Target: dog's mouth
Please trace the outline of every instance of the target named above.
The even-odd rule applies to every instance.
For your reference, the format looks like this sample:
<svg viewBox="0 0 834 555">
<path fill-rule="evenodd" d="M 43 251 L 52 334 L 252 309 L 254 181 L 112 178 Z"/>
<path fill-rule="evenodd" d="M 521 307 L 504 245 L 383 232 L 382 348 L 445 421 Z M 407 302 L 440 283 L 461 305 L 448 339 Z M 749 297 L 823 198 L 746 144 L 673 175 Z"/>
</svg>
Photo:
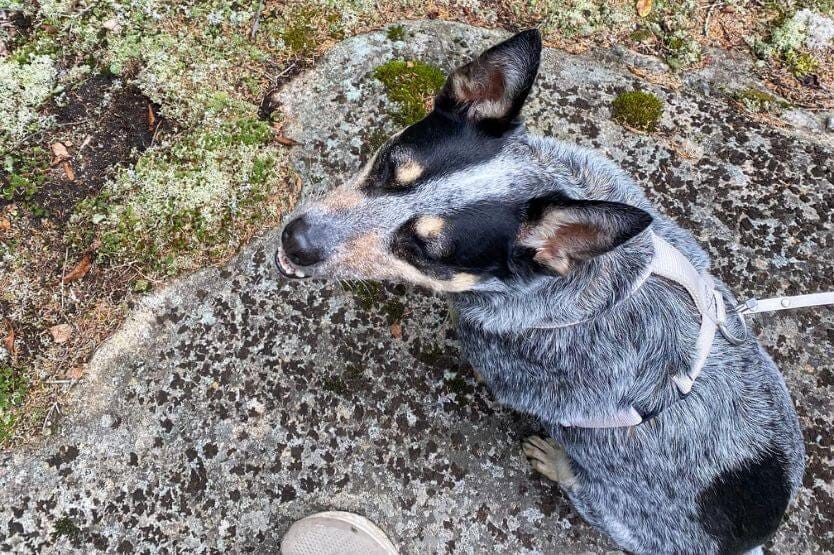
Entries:
<svg viewBox="0 0 834 555">
<path fill-rule="evenodd" d="M 288 258 L 283 251 L 283 249 L 279 247 L 275 256 L 275 263 L 280 274 L 288 278 L 295 279 L 303 279 L 309 277 L 308 273 L 294 265 Z"/>
</svg>

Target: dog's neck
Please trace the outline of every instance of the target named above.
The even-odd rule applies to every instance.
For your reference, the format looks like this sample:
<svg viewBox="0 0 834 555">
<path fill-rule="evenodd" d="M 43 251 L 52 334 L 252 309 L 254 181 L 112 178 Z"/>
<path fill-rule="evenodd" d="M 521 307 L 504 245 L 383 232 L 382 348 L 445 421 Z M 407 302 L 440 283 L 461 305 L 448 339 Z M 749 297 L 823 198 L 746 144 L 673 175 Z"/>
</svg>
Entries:
<svg viewBox="0 0 834 555">
<path fill-rule="evenodd" d="M 567 276 L 539 277 L 531 281 L 518 284 L 500 292 L 475 292 L 456 295 L 454 300 L 461 317 L 491 333 L 515 333 L 532 328 L 555 328 L 569 326 L 599 317 L 628 298 L 647 276 L 654 254 L 651 233 L 644 233 L 630 241 L 626 247 L 589 261 Z"/>
</svg>

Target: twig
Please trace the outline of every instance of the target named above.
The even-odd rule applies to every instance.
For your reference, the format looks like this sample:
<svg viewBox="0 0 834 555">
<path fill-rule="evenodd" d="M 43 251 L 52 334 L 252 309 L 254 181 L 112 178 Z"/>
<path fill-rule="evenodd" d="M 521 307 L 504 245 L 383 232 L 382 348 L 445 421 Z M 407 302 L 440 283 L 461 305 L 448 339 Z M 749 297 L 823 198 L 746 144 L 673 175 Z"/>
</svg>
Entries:
<svg viewBox="0 0 834 555">
<path fill-rule="evenodd" d="M 60 292 L 61 310 L 62 315 L 64 311 L 64 280 L 63 278 L 66 274 L 66 269 L 68 254 L 68 248 L 66 248 L 65 253 L 63 265 L 61 274 L 62 278 L 60 281 Z"/>
<path fill-rule="evenodd" d="M 708 32 L 710 20 L 712 15 L 713 11 L 721 1 L 717 1 L 719 2 L 714 2 L 708 7 L 704 23 L 703 30 L 703 35 L 708 38 Z"/>
<path fill-rule="evenodd" d="M 255 14 L 250 33 L 250 40 L 254 40 L 259 27 L 259 22 L 260 18 L 263 8 L 263 0 L 259 0 L 258 7 Z"/>
</svg>

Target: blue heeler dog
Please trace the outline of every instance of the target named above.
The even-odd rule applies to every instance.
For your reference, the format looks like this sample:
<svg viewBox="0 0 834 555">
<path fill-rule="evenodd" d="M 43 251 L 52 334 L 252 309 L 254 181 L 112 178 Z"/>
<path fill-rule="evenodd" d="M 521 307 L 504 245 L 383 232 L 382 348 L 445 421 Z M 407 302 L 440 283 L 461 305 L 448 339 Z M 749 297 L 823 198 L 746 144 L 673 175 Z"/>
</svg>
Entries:
<svg viewBox="0 0 834 555">
<path fill-rule="evenodd" d="M 772 536 L 797 489 L 804 471 L 804 450 L 799 424 L 780 372 L 754 339 L 746 337 L 727 307 L 736 304 L 726 287 L 708 276 L 709 259 L 690 234 L 653 208 L 635 182 L 609 161 L 592 152 L 552 140 L 528 135 L 518 117 L 538 71 L 542 40 L 536 31 L 525 31 L 492 48 L 453 72 L 436 98 L 433 112 L 386 142 L 353 181 L 301 207 L 284 228 L 275 261 L 287 278 L 361 278 L 406 281 L 449 293 L 460 314 L 460 337 L 464 353 L 502 404 L 537 417 L 551 437 L 525 439 L 522 449 L 536 470 L 561 484 L 578 512 L 628 551 L 639 553 L 754 553 Z"/>
</svg>

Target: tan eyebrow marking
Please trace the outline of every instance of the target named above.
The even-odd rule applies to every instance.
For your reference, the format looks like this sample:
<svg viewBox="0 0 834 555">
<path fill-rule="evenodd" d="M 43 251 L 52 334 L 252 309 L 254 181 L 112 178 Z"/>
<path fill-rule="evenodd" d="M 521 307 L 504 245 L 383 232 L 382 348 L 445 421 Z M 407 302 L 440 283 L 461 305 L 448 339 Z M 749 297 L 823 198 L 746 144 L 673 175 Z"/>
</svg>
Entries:
<svg viewBox="0 0 834 555">
<path fill-rule="evenodd" d="M 410 160 L 401 165 L 396 168 L 396 180 L 401 185 L 406 185 L 414 182 L 423 174 L 424 170 L 423 166 L 412 160 Z"/>
<path fill-rule="evenodd" d="M 442 232 L 446 222 L 441 218 L 437 216 L 422 216 L 414 223 L 415 231 L 420 237 L 428 239 L 438 237 Z"/>
</svg>

